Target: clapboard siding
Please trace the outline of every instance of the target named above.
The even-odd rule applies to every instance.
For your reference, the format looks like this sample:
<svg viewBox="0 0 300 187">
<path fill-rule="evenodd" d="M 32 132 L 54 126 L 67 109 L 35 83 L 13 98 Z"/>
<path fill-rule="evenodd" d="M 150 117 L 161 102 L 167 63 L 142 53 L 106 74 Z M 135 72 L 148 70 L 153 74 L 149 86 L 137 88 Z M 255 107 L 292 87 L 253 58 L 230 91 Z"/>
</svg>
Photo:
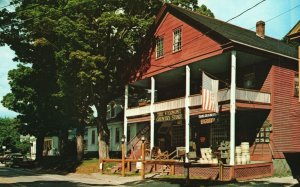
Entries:
<svg viewBox="0 0 300 187">
<path fill-rule="evenodd" d="M 300 152 L 300 104 L 297 97 L 294 97 L 294 82 L 293 82 L 296 71 L 291 69 L 277 66 L 273 66 L 272 68 L 273 74 L 274 72 L 272 87 L 272 114 L 273 134 L 272 139 L 274 148 L 275 156 L 281 157 L 283 156 L 281 152 Z"/>
<path fill-rule="evenodd" d="M 151 54 L 150 67 L 147 71 L 144 77 L 149 77 L 165 71 L 169 70 L 168 66 L 174 65 L 177 67 L 191 63 L 201 59 L 207 58 L 218 54 L 222 53 L 222 48 L 220 44 L 212 39 L 202 34 L 202 32 L 186 23 L 169 13 L 167 13 L 155 32 L 155 38 L 160 36 L 164 38 L 164 55 L 161 59 L 156 59 L 156 49 L 152 50 Z M 173 53 L 172 51 L 173 35 L 173 30 L 179 27 L 181 28 L 182 36 L 182 48 L 180 51 Z"/>
</svg>

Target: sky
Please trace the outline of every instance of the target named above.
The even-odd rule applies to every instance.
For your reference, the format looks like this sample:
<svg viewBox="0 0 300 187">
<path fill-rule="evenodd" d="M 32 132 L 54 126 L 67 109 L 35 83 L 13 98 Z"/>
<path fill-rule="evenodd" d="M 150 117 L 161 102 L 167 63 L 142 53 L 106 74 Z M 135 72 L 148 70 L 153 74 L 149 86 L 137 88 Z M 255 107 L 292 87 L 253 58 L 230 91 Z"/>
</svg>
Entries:
<svg viewBox="0 0 300 187">
<path fill-rule="evenodd" d="M 300 0 L 265 0 L 265 1 L 230 22 L 231 23 L 247 29 L 255 30 L 255 25 L 257 21 L 262 20 L 266 22 L 266 35 L 279 39 L 283 38 L 288 31 L 300 20 Z M 199 5 L 204 4 L 214 13 L 216 19 L 226 21 L 241 13 L 245 10 L 249 8 L 262 1 L 263 0 L 198 0 Z M 8 46 L 3 46 L 5 47 L 0 47 L 0 100 L 2 100 L 2 97 L 10 91 L 7 78 L 7 72 L 11 69 L 16 67 L 17 63 L 12 61 L 14 57 L 14 52 L 10 50 Z M 14 117 L 18 114 L 5 108 L 0 104 L 0 117 Z M 0 7 L 4 6 L 8 4 L 8 0 L 0 0 Z M 294 9 L 280 16 L 278 16 L 281 14 L 293 8 Z M 280 17 L 275 18 L 276 16 Z M 269 20 L 273 18 L 273 20 Z"/>
</svg>

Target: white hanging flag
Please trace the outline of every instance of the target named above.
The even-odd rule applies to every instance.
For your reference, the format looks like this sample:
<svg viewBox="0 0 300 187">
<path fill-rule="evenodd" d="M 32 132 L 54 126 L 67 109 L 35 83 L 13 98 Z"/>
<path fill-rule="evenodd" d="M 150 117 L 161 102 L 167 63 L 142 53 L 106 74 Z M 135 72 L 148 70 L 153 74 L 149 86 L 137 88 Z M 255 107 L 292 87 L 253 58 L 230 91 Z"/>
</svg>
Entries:
<svg viewBox="0 0 300 187">
<path fill-rule="evenodd" d="M 217 80 L 212 79 L 209 77 L 203 72 L 202 75 L 202 110 L 207 111 L 212 111 L 218 113 L 218 97 L 217 97 L 219 81 Z"/>
</svg>

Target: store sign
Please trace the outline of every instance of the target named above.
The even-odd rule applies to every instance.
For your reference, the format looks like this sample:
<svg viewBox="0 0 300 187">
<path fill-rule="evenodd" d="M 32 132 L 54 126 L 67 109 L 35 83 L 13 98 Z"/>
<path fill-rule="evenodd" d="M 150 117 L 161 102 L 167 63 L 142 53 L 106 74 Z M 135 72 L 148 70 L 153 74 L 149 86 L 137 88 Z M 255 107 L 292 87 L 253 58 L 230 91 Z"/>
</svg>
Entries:
<svg viewBox="0 0 300 187">
<path fill-rule="evenodd" d="M 216 113 L 210 113 L 206 114 L 202 114 L 197 117 L 200 119 L 200 123 L 201 125 L 214 123 L 216 120 L 218 116 L 218 114 Z"/>
<path fill-rule="evenodd" d="M 157 112 L 155 115 L 155 121 L 158 122 L 163 122 L 168 121 L 179 120 L 184 119 L 184 114 L 183 109 L 176 109 L 174 110 L 165 111 L 161 112 Z"/>
<path fill-rule="evenodd" d="M 136 162 L 136 169 L 141 170 L 142 168 L 142 162 Z"/>
</svg>

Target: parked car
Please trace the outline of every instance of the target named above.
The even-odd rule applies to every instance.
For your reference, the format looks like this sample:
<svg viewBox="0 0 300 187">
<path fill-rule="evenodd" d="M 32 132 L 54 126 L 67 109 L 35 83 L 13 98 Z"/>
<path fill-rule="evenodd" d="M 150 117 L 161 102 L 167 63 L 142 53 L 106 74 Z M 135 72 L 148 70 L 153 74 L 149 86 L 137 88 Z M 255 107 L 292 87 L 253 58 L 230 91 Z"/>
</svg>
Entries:
<svg viewBox="0 0 300 187">
<path fill-rule="evenodd" d="M 1 155 L 0 158 L 0 163 L 2 163 L 3 164 L 6 156 L 8 155 Z"/>
<path fill-rule="evenodd" d="M 14 153 L 7 155 L 4 160 L 4 163 L 6 167 L 11 167 L 15 166 L 24 167 L 28 167 L 32 166 L 33 162 L 34 161 L 30 159 L 20 153 Z"/>
</svg>

